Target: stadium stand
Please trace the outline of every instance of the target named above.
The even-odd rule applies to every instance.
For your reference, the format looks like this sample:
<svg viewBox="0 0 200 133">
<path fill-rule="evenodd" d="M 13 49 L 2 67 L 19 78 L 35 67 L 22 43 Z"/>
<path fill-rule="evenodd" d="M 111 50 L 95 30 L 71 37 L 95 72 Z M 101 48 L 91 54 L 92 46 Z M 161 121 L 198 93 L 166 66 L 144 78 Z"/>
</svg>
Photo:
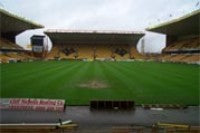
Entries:
<svg viewBox="0 0 200 133">
<path fill-rule="evenodd" d="M 93 60 L 97 59 L 104 60 L 110 59 L 123 60 L 131 59 L 129 58 L 137 59 L 142 57 L 138 52 L 136 48 L 137 42 L 138 42 L 140 38 L 144 36 L 144 33 L 140 32 L 132 32 L 110 31 L 81 31 L 59 30 L 48 30 L 44 32 L 44 33 L 48 35 L 53 43 L 53 47 L 49 54 L 47 55 L 47 59 L 57 59 L 55 58 L 64 59 L 80 59 Z"/>
<path fill-rule="evenodd" d="M 168 35 L 167 36 L 167 43 L 166 47 L 162 50 L 162 55 L 158 57 L 157 55 L 157 60 L 174 62 L 195 63 L 200 63 L 200 43 L 199 26 L 200 10 L 196 10 L 177 19 L 172 20 L 168 22 L 160 24 L 159 25 L 148 28 L 146 30 L 160 33 Z"/>
<path fill-rule="evenodd" d="M 78 58 L 77 48 L 78 50 L 77 46 L 69 45 L 66 46 L 62 45 L 62 47 L 61 45 L 59 50 L 61 53 L 61 59 L 63 57 L 65 59 L 73 59 Z"/>
<path fill-rule="evenodd" d="M 122 60 L 129 59 L 130 58 L 130 54 L 129 47 L 128 45 L 120 45 L 122 46 L 118 45 L 114 45 L 116 46 L 113 46 L 113 55 L 116 60 Z"/>
<path fill-rule="evenodd" d="M 26 30 L 30 29 L 43 28 L 43 26 L 23 18 L 15 15 L 1 8 L 0 9 L 0 14 L 1 18 L 0 25 L 1 25 L 0 32 L 1 37 L 0 40 L 0 61 L 3 63 L 8 63 L 11 61 L 21 61 L 26 60 L 33 59 L 29 53 L 28 55 L 28 51 L 25 50 L 20 46 L 15 43 L 15 36 Z"/>
<path fill-rule="evenodd" d="M 95 48 L 95 58 L 111 58 L 112 55 L 111 46 L 103 44 L 101 45 L 97 45 Z"/>
<path fill-rule="evenodd" d="M 144 57 L 139 53 L 135 47 L 131 47 L 130 51 L 130 55 L 132 59 L 143 59 Z"/>
<path fill-rule="evenodd" d="M 47 59 L 52 59 L 60 57 L 59 56 L 59 48 L 57 47 L 53 47 L 50 53 L 47 55 Z"/>
<path fill-rule="evenodd" d="M 20 49 L 18 50 L 22 49 L 20 50 L 24 49 L 20 46 L 10 41 L 3 38 L 0 38 L 0 49 Z"/>
<path fill-rule="evenodd" d="M 81 59 L 90 59 L 90 60 L 94 58 L 94 46 L 86 45 L 80 46 L 82 45 L 78 45 L 78 58 Z"/>
<path fill-rule="evenodd" d="M 200 50 L 200 46 L 199 42 L 200 38 L 198 37 L 193 37 L 195 38 L 191 38 L 184 40 L 186 39 L 178 41 L 171 44 L 163 49 L 163 52 L 176 52 L 183 51 L 187 52 L 194 51 L 198 51 Z"/>
<path fill-rule="evenodd" d="M 1 61 L 0 62 L 3 63 L 8 63 L 10 59 L 8 56 L 1 54 L 0 53 L 0 57 Z"/>
</svg>

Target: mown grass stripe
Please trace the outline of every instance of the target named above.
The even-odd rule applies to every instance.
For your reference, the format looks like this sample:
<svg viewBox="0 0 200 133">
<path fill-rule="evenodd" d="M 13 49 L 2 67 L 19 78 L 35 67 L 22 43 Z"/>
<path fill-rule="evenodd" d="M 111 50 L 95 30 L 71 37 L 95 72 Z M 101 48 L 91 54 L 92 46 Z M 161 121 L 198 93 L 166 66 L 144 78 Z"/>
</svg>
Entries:
<svg viewBox="0 0 200 133">
<path fill-rule="evenodd" d="M 192 104 L 199 105 L 199 77 L 200 67 L 196 65 L 175 64 L 169 63 L 147 62 L 97 62 L 99 61 L 92 62 L 70 61 L 49 61 L 45 62 L 39 61 L 37 62 L 6 64 L 0 65 L 1 69 L 1 97 L 26 97 L 49 98 L 62 98 L 67 100 L 67 104 L 74 105 L 82 105 L 89 104 L 89 101 L 93 99 L 131 99 L 136 101 L 136 103 L 151 104 L 165 103 L 170 104 Z M 91 80 L 99 80 L 104 82 L 108 85 L 106 88 L 98 89 L 94 89 L 86 87 L 80 87 L 80 84 Z"/>
</svg>

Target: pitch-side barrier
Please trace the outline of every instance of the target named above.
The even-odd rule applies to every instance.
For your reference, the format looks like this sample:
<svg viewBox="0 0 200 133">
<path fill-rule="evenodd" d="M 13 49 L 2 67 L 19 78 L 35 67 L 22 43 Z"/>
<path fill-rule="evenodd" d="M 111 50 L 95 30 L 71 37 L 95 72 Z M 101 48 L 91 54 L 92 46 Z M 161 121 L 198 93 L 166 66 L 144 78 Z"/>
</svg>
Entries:
<svg viewBox="0 0 200 133">
<path fill-rule="evenodd" d="M 42 111 L 50 111 L 63 112 L 65 108 L 65 100 L 59 99 L 44 99 L 28 98 L 1 98 L 0 101 L 0 109 L 17 110 L 25 110 Z"/>
</svg>

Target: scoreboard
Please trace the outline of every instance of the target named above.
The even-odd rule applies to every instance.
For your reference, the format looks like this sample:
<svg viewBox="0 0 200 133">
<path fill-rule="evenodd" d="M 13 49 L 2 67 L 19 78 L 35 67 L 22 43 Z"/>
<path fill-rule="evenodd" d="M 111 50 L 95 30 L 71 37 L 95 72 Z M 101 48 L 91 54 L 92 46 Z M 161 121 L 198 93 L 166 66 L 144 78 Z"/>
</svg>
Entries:
<svg viewBox="0 0 200 133">
<path fill-rule="evenodd" d="M 42 53 L 44 50 L 44 40 L 45 36 L 39 35 L 33 35 L 31 38 L 32 51 L 35 53 Z"/>
</svg>

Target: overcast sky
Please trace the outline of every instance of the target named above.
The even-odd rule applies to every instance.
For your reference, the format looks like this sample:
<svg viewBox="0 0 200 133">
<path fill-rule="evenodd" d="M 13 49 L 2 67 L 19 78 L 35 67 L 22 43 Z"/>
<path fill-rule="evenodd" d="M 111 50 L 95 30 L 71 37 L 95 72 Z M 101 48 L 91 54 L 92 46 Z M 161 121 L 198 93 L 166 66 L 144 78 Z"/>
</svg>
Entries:
<svg viewBox="0 0 200 133">
<path fill-rule="evenodd" d="M 200 0 L 0 0 L 0 6 L 9 11 L 17 15 L 22 16 L 28 19 L 32 20 L 45 26 L 46 28 L 41 30 L 29 30 L 17 36 L 17 43 L 24 46 L 30 43 L 30 37 L 34 34 L 42 34 L 45 29 L 74 29 L 78 30 L 82 29 L 87 30 L 129 30 L 133 31 L 135 30 L 144 31 L 148 26 L 157 24 L 180 16 L 200 7 L 197 3 L 200 1 Z M 165 45 L 165 37 L 166 36 L 147 32 L 145 38 L 145 52 L 159 52 Z M 171 13 L 173 17 L 169 17 Z M 140 51 L 140 44 L 138 48 Z"/>
</svg>

